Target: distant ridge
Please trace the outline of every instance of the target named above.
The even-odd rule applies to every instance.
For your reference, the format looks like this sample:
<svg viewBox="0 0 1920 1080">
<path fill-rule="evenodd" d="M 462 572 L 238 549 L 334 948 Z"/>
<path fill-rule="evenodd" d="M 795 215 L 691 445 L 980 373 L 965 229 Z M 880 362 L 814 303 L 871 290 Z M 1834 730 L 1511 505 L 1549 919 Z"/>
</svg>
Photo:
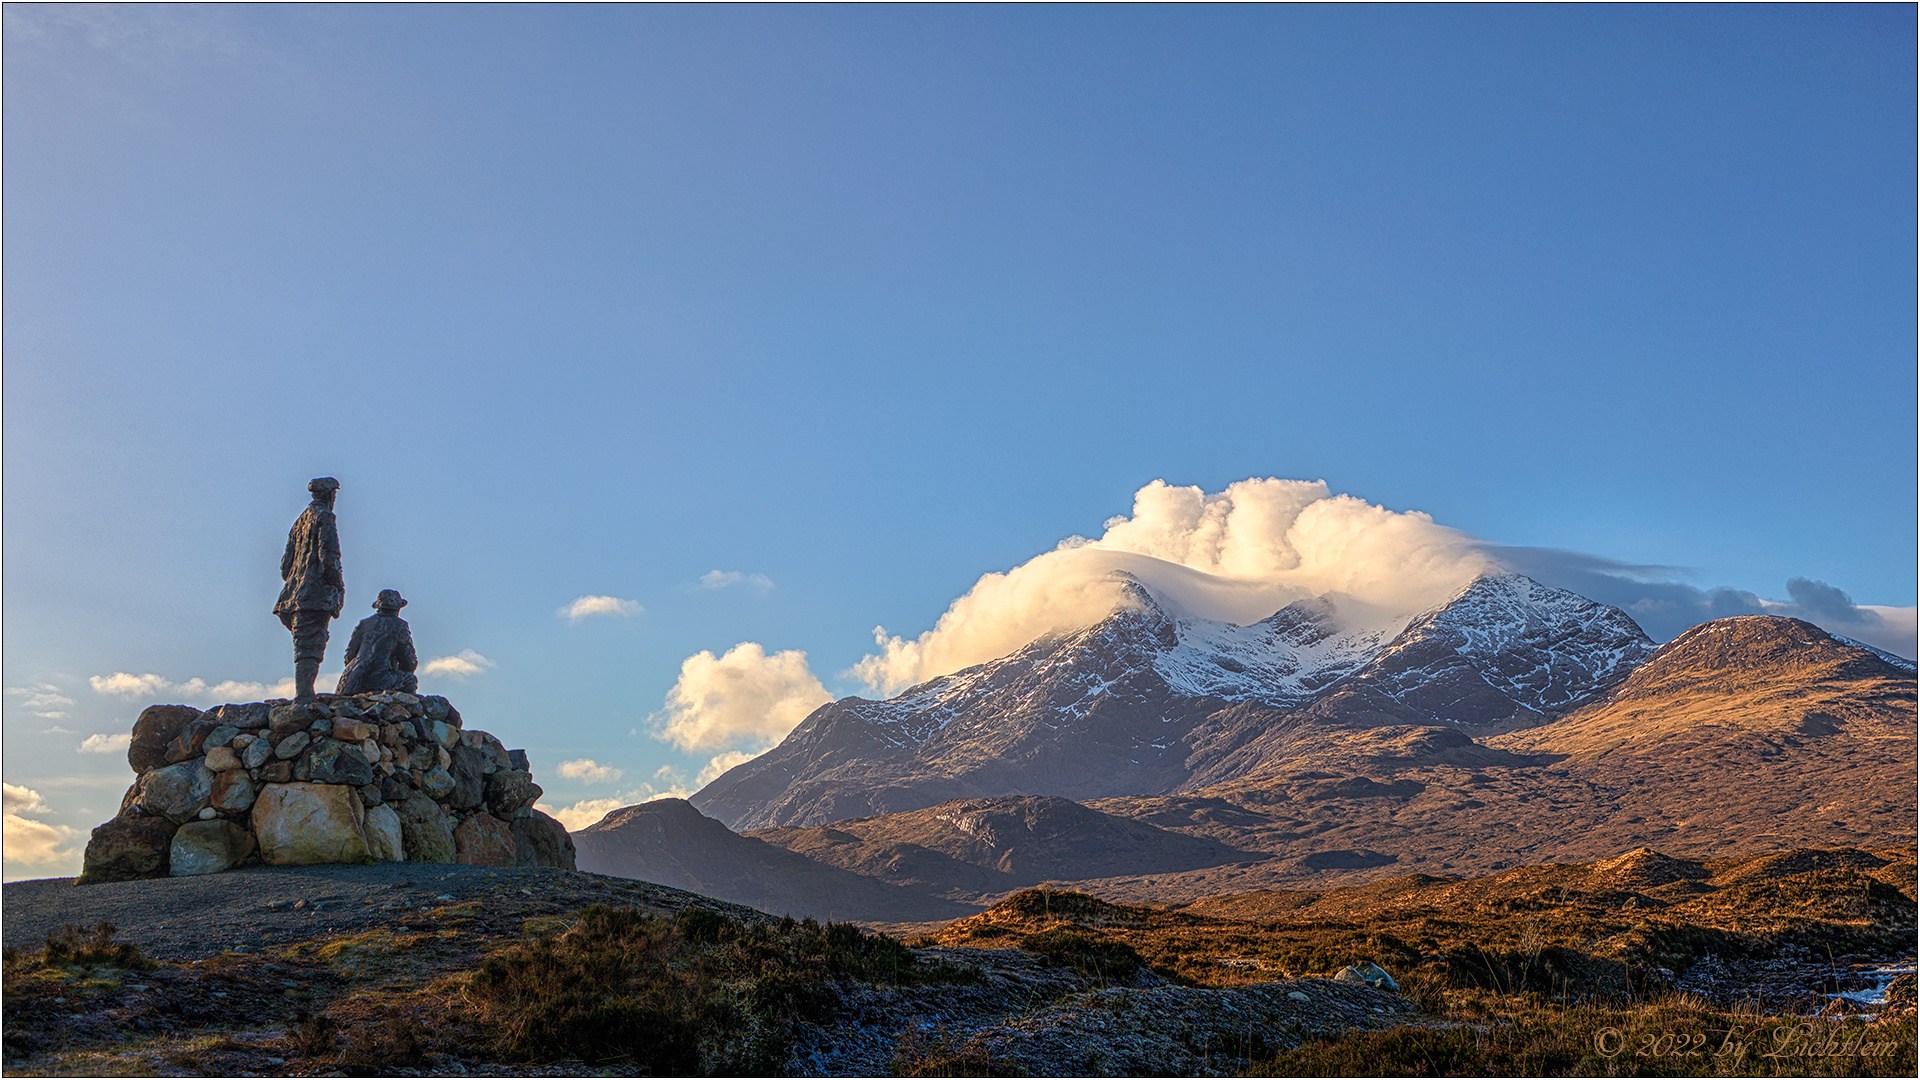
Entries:
<svg viewBox="0 0 1920 1080">
<path fill-rule="evenodd" d="M 916 887 L 946 897 L 984 903 L 1026 886 L 1107 876 L 1116 864 L 1138 873 L 1169 873 L 1265 859 L 1264 854 L 1244 852 L 1210 839 L 1182 835 L 1147 823 L 1105 814 L 1064 798 L 1045 796 L 1010 796 L 952 801 L 912 812 L 841 821 L 825 827 L 772 829 L 748 834 L 813 859 L 895 884 Z"/>
<path fill-rule="evenodd" d="M 853 918 L 913 921 L 960 917 L 973 909 L 826 865 L 752 838 L 737 835 L 680 799 L 660 799 L 613 811 L 596 824 L 573 833 L 579 867 L 582 871 L 639 879 L 754 907 L 769 913 L 842 920 Z"/>
</svg>

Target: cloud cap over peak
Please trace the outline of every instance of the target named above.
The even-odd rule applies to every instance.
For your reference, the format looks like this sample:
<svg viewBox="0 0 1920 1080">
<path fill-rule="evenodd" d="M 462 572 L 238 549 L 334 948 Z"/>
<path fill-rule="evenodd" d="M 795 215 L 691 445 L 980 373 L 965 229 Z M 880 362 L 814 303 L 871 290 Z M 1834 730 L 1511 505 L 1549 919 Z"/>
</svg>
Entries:
<svg viewBox="0 0 1920 1080">
<path fill-rule="evenodd" d="M 1392 511 L 1355 497 L 1333 494 L 1324 482 L 1251 477 L 1214 493 L 1155 480 L 1136 491 L 1132 514 L 1110 518 L 1097 539 L 1070 536 L 1056 548 L 1004 573 L 986 573 L 927 631 L 912 640 L 875 631 L 880 650 L 855 664 L 848 673 L 883 695 L 1011 652 L 1044 634 L 1091 625 L 1124 603 L 1124 588 L 1113 572 L 1125 570 L 1186 614 L 1244 624 L 1259 620 L 1297 600 L 1332 593 L 1344 597 L 1343 612 L 1367 622 L 1393 622 L 1432 607 L 1496 564 L 1470 535 L 1437 524 L 1425 513 Z"/>
<path fill-rule="evenodd" d="M 1792 602 L 1780 604 L 1737 589 L 1700 589 L 1671 580 L 1683 572 L 1674 567 L 1629 564 L 1576 552 L 1495 545 L 1437 523 L 1424 512 L 1391 510 L 1352 495 L 1333 493 L 1324 482 L 1268 478 L 1244 479 L 1214 493 L 1155 480 L 1136 491 L 1132 513 L 1108 519 L 1099 538 L 1069 537 L 1057 547 L 1005 572 L 986 573 L 940 617 L 933 628 L 911 639 L 875 629 L 877 649 L 845 672 L 882 696 L 1011 652 L 1044 635 L 1092 625 L 1128 602 L 1116 571 L 1132 575 L 1182 614 L 1243 624 L 1259 620 L 1299 599 L 1332 595 L 1348 628 L 1396 629 L 1413 616 L 1442 604 L 1478 574 L 1506 568 L 1624 609 L 1661 641 L 1704 619 L 1753 612 L 1792 614 L 1906 657 L 1915 653 L 1913 608 L 1880 609 L 1855 604 L 1837 588 L 1801 577 L 1786 584 Z"/>
</svg>

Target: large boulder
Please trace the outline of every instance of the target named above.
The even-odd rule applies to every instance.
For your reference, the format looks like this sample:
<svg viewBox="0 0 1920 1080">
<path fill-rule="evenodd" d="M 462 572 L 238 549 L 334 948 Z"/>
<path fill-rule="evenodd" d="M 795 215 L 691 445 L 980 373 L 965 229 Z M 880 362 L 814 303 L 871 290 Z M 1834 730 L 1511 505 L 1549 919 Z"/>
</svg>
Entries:
<svg viewBox="0 0 1920 1080">
<path fill-rule="evenodd" d="M 455 780 L 445 768 L 435 767 L 421 776 L 420 789 L 431 798 L 437 800 L 446 798 L 455 788 Z"/>
<path fill-rule="evenodd" d="M 275 757 L 281 760 L 291 760 L 307 749 L 311 741 L 311 735 L 306 731 L 297 731 L 280 738 L 275 745 L 274 753 Z"/>
<path fill-rule="evenodd" d="M 476 813 L 469 816 L 453 831 L 458 863 L 466 865 L 495 866 L 506 867 L 516 865 L 516 839 L 510 827 L 505 823 L 487 814 Z"/>
<path fill-rule="evenodd" d="M 146 773 L 139 782 L 138 804 L 147 814 L 165 817 L 177 825 L 195 819 L 201 810 L 209 806 L 214 775 L 197 759 L 156 768 Z"/>
<path fill-rule="evenodd" d="M 307 730 L 317 715 L 311 706 L 300 704 L 285 704 L 271 709 L 268 714 L 268 728 L 276 738 Z"/>
<path fill-rule="evenodd" d="M 424 715 L 429 721 L 444 722 L 456 730 L 462 727 L 462 720 L 459 713 L 445 697 L 428 695 L 421 697 L 420 701 Z"/>
<path fill-rule="evenodd" d="M 206 715 L 222 724 L 232 726 L 243 731 L 258 729 L 267 726 L 270 708 L 264 701 L 240 704 L 226 704 L 209 711 Z"/>
<path fill-rule="evenodd" d="M 365 833 L 365 817 L 362 801 L 356 789 L 340 785 L 295 782 L 268 784 L 261 789 L 253 807 L 251 819 L 265 862 L 272 864 L 355 863 L 368 861 L 372 856 Z"/>
<path fill-rule="evenodd" d="M 250 770 L 258 768 L 267 762 L 274 754 L 274 744 L 271 738 L 263 735 L 248 745 L 242 755 L 242 764 Z"/>
<path fill-rule="evenodd" d="M 516 770 L 502 770 L 487 774 L 485 778 L 485 799 L 488 809 L 495 816 L 509 821 L 520 808 L 533 803 L 543 792 L 532 780 L 530 773 Z"/>
<path fill-rule="evenodd" d="M 335 717 L 330 732 L 330 737 L 343 742 L 360 743 L 373 735 L 377 729 L 375 725 L 347 717 Z"/>
<path fill-rule="evenodd" d="M 390 804 L 398 815 L 402 830 L 404 856 L 408 861 L 428 863 L 452 863 L 456 861 L 457 853 L 453 830 L 445 812 L 435 800 L 415 793 L 412 797 Z"/>
<path fill-rule="evenodd" d="M 256 845 L 253 834 L 238 824 L 222 819 L 190 822 L 180 827 L 174 834 L 171 841 L 169 872 L 172 876 L 187 876 L 220 872 L 241 866 L 253 854 Z"/>
<path fill-rule="evenodd" d="M 365 815 L 365 832 L 372 857 L 384 861 L 405 861 L 404 833 L 399 815 L 392 807 L 383 804 L 367 808 Z"/>
<path fill-rule="evenodd" d="M 528 815 L 514 820 L 511 829 L 516 843 L 515 866 L 554 867 L 569 870 L 576 870 L 576 855 L 574 842 L 565 827 L 555 819 L 539 811 L 533 811 Z"/>
<path fill-rule="evenodd" d="M 189 722 L 200 719 L 203 715 L 200 710 L 180 705 L 155 705 L 144 710 L 134 724 L 128 750 L 128 763 L 135 773 L 144 773 L 167 764 L 167 753 L 169 746 Z"/>
<path fill-rule="evenodd" d="M 1362 983 L 1391 992 L 1399 992 L 1399 986 L 1389 973 L 1370 961 L 1363 960 L 1343 968 L 1335 975 L 1336 980 Z"/>
<path fill-rule="evenodd" d="M 373 782 L 374 770 L 358 746 L 328 738 L 321 740 L 309 755 L 307 779 L 316 783 L 344 784 L 359 787 Z"/>
<path fill-rule="evenodd" d="M 446 797 L 448 804 L 455 809 L 464 811 L 479 808 L 485 800 L 485 778 L 491 762 L 482 751 L 467 746 L 456 746 L 450 749 L 451 761 L 450 773 L 454 781 L 454 787 Z"/>
<path fill-rule="evenodd" d="M 211 786 L 210 804 L 214 809 L 231 813 L 237 813 L 249 810 L 253 804 L 257 793 L 255 785 L 248 772 L 243 769 L 217 772 Z"/>
<path fill-rule="evenodd" d="M 165 758 L 168 764 L 186 761 L 201 755 L 208 738 L 219 725 L 203 717 L 188 721 L 166 748 Z"/>
<path fill-rule="evenodd" d="M 115 818 L 93 830 L 84 855 L 83 871 L 76 884 L 89 884 L 167 876 L 172 837 L 177 827 L 167 818 L 134 814 Z"/>
<path fill-rule="evenodd" d="M 485 760 L 482 771 L 489 774 L 498 769 L 512 768 L 510 755 L 502 743 L 490 733 L 482 731 L 462 731 L 459 740 L 460 745 L 480 752 Z"/>
</svg>

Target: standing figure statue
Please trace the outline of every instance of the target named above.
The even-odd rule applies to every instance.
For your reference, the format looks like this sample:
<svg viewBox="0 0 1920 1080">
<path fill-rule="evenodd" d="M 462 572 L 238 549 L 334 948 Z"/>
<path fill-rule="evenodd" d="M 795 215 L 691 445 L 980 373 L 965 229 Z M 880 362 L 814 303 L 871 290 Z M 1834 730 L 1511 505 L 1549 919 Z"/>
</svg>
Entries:
<svg viewBox="0 0 1920 1080">
<path fill-rule="evenodd" d="M 346 664 L 337 686 L 336 694 L 346 695 L 375 691 L 400 691 L 411 693 L 417 690 L 417 656 L 408 623 L 397 616 L 400 609 L 408 603 L 396 589 L 381 590 L 374 605 L 377 613 L 361 621 L 353 631 L 345 653 Z"/>
<path fill-rule="evenodd" d="M 284 585 L 273 611 L 294 636 L 296 701 L 307 702 L 314 700 L 314 683 L 329 640 L 329 622 L 340 615 L 345 597 L 339 543 L 333 505 L 339 482 L 330 476 L 311 480 L 308 487 L 313 499 L 291 528 L 280 568 Z"/>
</svg>

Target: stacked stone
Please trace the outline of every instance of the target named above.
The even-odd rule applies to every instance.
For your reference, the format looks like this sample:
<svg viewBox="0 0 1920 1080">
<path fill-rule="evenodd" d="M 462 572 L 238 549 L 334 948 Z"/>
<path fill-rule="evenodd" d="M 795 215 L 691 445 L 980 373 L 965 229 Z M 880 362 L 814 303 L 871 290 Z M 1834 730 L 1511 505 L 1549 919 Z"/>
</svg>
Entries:
<svg viewBox="0 0 1920 1080">
<path fill-rule="evenodd" d="M 284 864 L 395 861 L 574 868 L 574 846 L 563 825 L 532 807 L 541 794 L 523 750 L 507 750 L 491 733 L 464 730 L 459 712 L 443 697 L 384 691 L 348 696 L 321 695 L 311 704 L 276 701 L 223 705 L 205 712 L 185 706 L 161 705 L 145 709 L 134 726 L 127 759 L 137 776 L 114 819 L 93 830 L 80 883 L 213 873 L 257 862 Z"/>
</svg>

